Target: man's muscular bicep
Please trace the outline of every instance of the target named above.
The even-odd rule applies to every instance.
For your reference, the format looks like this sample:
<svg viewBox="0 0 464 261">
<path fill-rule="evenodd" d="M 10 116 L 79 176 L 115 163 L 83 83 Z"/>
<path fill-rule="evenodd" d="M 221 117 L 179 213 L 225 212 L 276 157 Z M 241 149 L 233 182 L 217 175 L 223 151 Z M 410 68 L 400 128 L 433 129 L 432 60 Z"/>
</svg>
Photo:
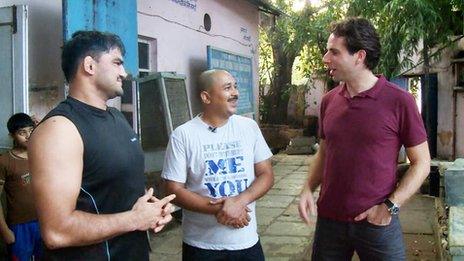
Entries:
<svg viewBox="0 0 464 261">
<path fill-rule="evenodd" d="M 61 116 L 56 116 L 48 119 L 37 127 L 31 137 L 29 148 L 29 159 L 30 169 L 32 176 L 32 186 L 40 223 L 46 240 L 48 232 L 60 232 L 61 228 L 65 225 L 68 217 L 74 210 L 81 183 L 83 163 L 82 164 L 83 148 L 83 144 L 80 136 L 74 124 L 66 118 Z"/>
</svg>

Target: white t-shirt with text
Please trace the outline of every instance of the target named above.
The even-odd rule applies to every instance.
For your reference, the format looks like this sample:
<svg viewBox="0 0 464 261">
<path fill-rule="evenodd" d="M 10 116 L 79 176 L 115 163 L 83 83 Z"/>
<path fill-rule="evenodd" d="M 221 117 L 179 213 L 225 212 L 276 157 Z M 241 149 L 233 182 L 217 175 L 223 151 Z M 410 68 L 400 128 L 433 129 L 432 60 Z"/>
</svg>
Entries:
<svg viewBox="0 0 464 261">
<path fill-rule="evenodd" d="M 218 128 L 213 132 L 205 122 L 198 116 L 175 129 L 171 135 L 166 154 L 162 175 L 163 179 L 184 183 L 188 190 L 203 196 L 214 198 L 230 197 L 238 195 L 249 187 L 255 179 L 254 164 L 269 159 L 272 153 L 266 143 L 258 126 L 254 120 L 233 114 L 226 124 Z M 220 250 L 239 250 L 251 247 L 257 243 L 258 239 L 255 209 L 255 202 L 249 204 L 251 221 L 248 226 L 238 229 L 223 225 L 218 223 L 215 216 L 191 211 L 183 209 L 183 240 L 186 244 L 203 249 Z"/>
</svg>

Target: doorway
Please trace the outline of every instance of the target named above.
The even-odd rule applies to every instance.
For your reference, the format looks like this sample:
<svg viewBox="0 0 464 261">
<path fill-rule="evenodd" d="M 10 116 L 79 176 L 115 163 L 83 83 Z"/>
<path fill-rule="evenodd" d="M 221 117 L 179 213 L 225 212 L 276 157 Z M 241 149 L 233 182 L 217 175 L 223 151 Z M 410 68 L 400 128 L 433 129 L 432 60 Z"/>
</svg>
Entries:
<svg viewBox="0 0 464 261">
<path fill-rule="evenodd" d="M 421 112 L 425 127 L 427 132 L 428 138 L 428 143 L 431 156 L 434 159 L 437 155 L 437 135 L 438 113 L 438 87 L 437 74 L 429 74 L 428 89 L 426 83 L 427 80 L 425 75 L 421 75 L 421 91 L 422 108 Z"/>
<path fill-rule="evenodd" d="M 14 6 L 0 8 L 0 80 L 0 102 L 1 106 L 0 115 L 1 126 L 5 126 L 7 121 L 12 114 L 20 112 L 28 113 L 28 81 L 27 26 L 27 6 L 22 5 Z M 11 148 L 12 142 L 8 135 L 7 128 L 0 128 L 0 151 Z"/>
</svg>

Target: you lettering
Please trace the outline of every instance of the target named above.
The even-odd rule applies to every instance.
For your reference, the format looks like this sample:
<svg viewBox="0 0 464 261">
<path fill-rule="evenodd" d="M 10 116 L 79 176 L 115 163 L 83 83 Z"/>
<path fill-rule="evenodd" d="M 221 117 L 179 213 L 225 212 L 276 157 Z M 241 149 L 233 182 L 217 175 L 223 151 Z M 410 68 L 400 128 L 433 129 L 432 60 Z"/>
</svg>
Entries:
<svg viewBox="0 0 464 261">
<path fill-rule="evenodd" d="M 244 180 L 227 181 L 212 183 L 205 183 L 210 193 L 211 197 L 227 197 L 237 195 L 239 194 L 248 188 L 248 179 L 242 179 Z"/>
</svg>

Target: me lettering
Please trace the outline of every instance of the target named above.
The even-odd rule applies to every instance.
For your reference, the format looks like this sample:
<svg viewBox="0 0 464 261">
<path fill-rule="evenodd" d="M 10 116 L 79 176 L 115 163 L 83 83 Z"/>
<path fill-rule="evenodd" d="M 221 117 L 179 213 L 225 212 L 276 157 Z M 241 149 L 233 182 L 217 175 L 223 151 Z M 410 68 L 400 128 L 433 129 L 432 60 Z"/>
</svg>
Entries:
<svg viewBox="0 0 464 261">
<path fill-rule="evenodd" d="M 243 160 L 243 156 L 239 156 L 235 157 L 222 159 L 220 159 L 216 162 L 213 160 L 207 160 L 205 161 L 207 168 L 207 173 L 204 175 L 209 176 L 219 174 L 226 174 L 233 173 L 244 172 L 244 169 L 242 165 Z"/>
</svg>

